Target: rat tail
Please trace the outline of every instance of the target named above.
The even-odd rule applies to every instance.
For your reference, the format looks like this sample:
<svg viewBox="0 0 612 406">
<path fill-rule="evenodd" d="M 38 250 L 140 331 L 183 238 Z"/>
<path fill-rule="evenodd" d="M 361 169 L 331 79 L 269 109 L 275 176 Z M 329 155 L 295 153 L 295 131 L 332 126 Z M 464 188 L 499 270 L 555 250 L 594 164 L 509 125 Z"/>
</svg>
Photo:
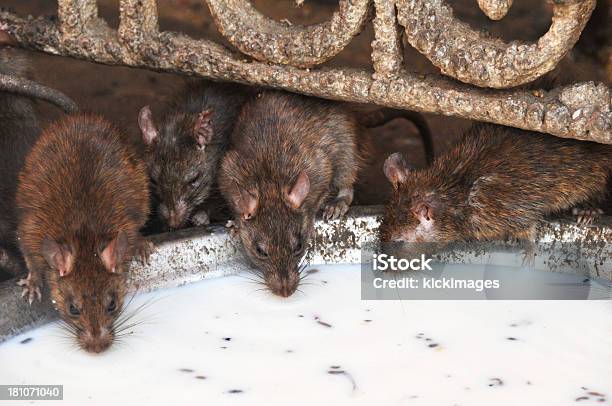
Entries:
<svg viewBox="0 0 612 406">
<path fill-rule="evenodd" d="M 0 91 L 14 93 L 28 97 L 41 99 L 51 103 L 57 106 L 66 112 L 69 113 L 77 112 L 79 110 L 77 105 L 74 101 L 64 94 L 56 90 L 27 79 L 12 75 L 0 74 Z"/>
<path fill-rule="evenodd" d="M 24 77 L 28 67 L 28 63 L 27 58 L 10 46 L 14 44 L 12 37 L 7 32 L 0 30 L 0 91 L 27 97 L 41 99 L 51 103 L 69 113 L 78 111 L 78 107 L 76 103 L 66 95 L 59 91 L 40 84 Z"/>
<path fill-rule="evenodd" d="M 426 162 L 429 166 L 433 163 L 434 153 L 433 143 L 430 130 L 428 125 L 422 114 L 412 111 L 388 108 L 381 108 L 359 116 L 358 120 L 361 125 L 367 128 L 372 128 L 382 126 L 395 119 L 402 118 L 412 122 L 413 124 L 418 130 L 421 137 L 425 153 Z"/>
</svg>

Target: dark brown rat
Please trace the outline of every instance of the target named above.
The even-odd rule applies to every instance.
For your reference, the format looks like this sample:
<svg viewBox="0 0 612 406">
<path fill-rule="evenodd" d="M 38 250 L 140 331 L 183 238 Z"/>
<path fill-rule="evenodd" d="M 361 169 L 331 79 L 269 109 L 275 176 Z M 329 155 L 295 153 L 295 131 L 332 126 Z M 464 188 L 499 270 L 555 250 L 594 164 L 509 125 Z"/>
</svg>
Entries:
<svg viewBox="0 0 612 406">
<path fill-rule="evenodd" d="M 0 160 L 0 268 L 14 274 L 18 273 L 20 269 L 20 256 L 15 235 L 17 225 L 15 205 L 15 198 L 18 175 L 23 165 L 27 154 L 34 143 L 40 132 L 37 118 L 32 101 L 26 97 L 10 92 L 0 91 L 0 98 Z M 0 47 L 0 74 L 15 77 L 25 77 L 29 68 L 28 61 L 24 54 L 10 47 Z M 1 83 L 0 90 L 3 90 Z"/>
<path fill-rule="evenodd" d="M 23 267 L 15 236 L 15 232 L 17 225 L 15 207 L 15 197 L 18 175 L 24 163 L 26 156 L 40 133 L 37 115 L 31 98 L 39 98 L 53 103 L 61 107 L 72 110 L 76 109 L 76 104 L 61 92 L 36 83 L 29 79 L 30 73 L 29 60 L 23 52 L 11 47 L 16 44 L 12 37 L 4 31 L 0 30 L 0 120 L 1 124 L 0 129 L 0 270 L 8 271 L 12 274 L 19 273 Z"/>
<path fill-rule="evenodd" d="M 472 127 L 455 147 L 435 160 L 431 167 L 421 170 L 413 170 L 399 154 L 393 154 L 385 161 L 384 172 L 394 188 L 392 196 L 386 207 L 380 230 L 381 241 L 436 242 L 518 239 L 526 243 L 528 248 L 533 249 L 536 225 L 546 215 L 569 209 L 581 203 L 599 200 L 606 194 L 606 185 L 612 166 L 612 146 L 563 138 L 506 127 L 478 123 Z"/>
<path fill-rule="evenodd" d="M 203 225 L 209 223 L 208 200 L 214 187 L 220 161 L 227 148 L 229 138 L 239 112 L 244 103 L 254 92 L 252 88 L 236 84 L 199 80 L 187 82 L 158 121 L 154 120 L 150 109 L 147 105 L 140 111 L 139 124 L 147 150 L 147 161 L 155 195 L 158 201 L 158 214 L 165 228 L 176 229 L 191 225 Z"/>
<path fill-rule="evenodd" d="M 279 91 L 264 91 L 256 98 L 246 103 L 239 116 L 231 140 L 231 148 L 224 157 L 219 175 L 220 189 L 232 207 L 238 234 L 249 258 L 261 272 L 267 286 L 275 294 L 286 297 L 295 292 L 300 280 L 300 264 L 314 232 L 314 218 L 321 208 L 327 220 L 337 218 L 345 214 L 353 198 L 353 188 L 360 160 L 355 140 L 361 129 L 354 115 L 343 106 L 332 102 Z"/>
<path fill-rule="evenodd" d="M 80 346 L 90 352 L 101 352 L 110 346 L 114 339 L 114 324 L 124 303 L 128 262 L 134 256 L 147 253 L 148 245 L 138 232 L 146 222 L 149 210 L 149 190 L 146 166 L 117 130 L 103 118 L 93 115 L 79 114 L 64 117 L 44 130 L 28 156 L 21 175 L 17 194 L 19 244 L 29 271 L 28 277 L 21 282 L 30 301 L 39 295 L 43 275 L 49 285 L 52 299 L 61 317 L 72 329 Z"/>
</svg>

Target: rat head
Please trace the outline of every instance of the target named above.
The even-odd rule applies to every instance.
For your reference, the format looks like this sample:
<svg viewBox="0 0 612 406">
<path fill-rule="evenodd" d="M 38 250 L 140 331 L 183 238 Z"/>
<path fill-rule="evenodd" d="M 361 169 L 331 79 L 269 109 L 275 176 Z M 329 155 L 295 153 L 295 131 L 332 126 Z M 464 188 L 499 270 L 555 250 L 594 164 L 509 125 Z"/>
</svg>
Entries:
<svg viewBox="0 0 612 406">
<path fill-rule="evenodd" d="M 165 226 L 171 229 L 181 228 L 187 225 L 193 210 L 207 198 L 211 188 L 223 150 L 222 142 L 215 141 L 212 109 L 207 109 L 194 114 L 172 111 L 166 114 L 159 127 L 154 123 L 150 106 L 146 106 L 141 109 L 138 121 L 148 153 L 147 159 L 151 181 L 159 204 L 159 215 Z"/>
<path fill-rule="evenodd" d="M 428 173 L 429 169 L 422 171 L 416 171 L 409 165 L 401 154 L 395 153 L 388 157 L 384 164 L 384 173 L 393 186 L 391 199 L 386 206 L 383 220 L 380 227 L 380 237 L 382 242 L 399 242 L 420 243 L 449 241 L 451 237 L 457 235 L 454 225 L 454 221 L 449 217 L 452 213 L 448 209 L 449 205 L 442 197 L 441 188 L 432 182 L 433 177 Z"/>
<path fill-rule="evenodd" d="M 117 317 L 121 314 L 126 290 L 126 275 L 124 264 L 128 248 L 128 242 L 125 232 L 120 232 L 116 237 L 102 246 L 95 248 L 96 244 L 84 238 L 75 244 L 56 241 L 46 236 L 42 243 L 42 253 L 51 270 L 49 280 L 52 299 L 68 329 L 75 337 L 80 347 L 89 352 L 98 353 L 107 349 L 115 340 Z"/>
<path fill-rule="evenodd" d="M 314 232 L 314 214 L 307 211 L 303 206 L 310 189 L 308 175 L 303 170 L 291 184 L 285 186 L 279 191 L 277 185 L 264 184 L 257 188 L 246 188 L 235 182 L 230 194 L 230 198 L 238 227 L 238 234 L 249 258 L 260 271 L 267 286 L 272 293 L 286 298 L 294 293 L 299 284 L 301 269 L 309 242 Z"/>
</svg>

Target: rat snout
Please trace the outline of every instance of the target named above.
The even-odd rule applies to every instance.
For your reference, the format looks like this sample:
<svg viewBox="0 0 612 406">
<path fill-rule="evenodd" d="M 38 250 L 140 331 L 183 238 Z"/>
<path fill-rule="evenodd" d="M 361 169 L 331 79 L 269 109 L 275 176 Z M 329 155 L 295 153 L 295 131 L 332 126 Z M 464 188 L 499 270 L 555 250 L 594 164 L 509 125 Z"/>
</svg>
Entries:
<svg viewBox="0 0 612 406">
<path fill-rule="evenodd" d="M 286 298 L 292 295 L 296 291 L 298 286 L 299 278 L 282 277 L 277 279 L 273 285 L 272 283 L 271 290 L 273 294 Z"/>
<path fill-rule="evenodd" d="M 99 332 L 95 332 L 87 331 L 81 334 L 78 339 L 80 346 L 86 351 L 92 353 L 100 353 L 104 351 L 109 348 L 112 343 L 114 339 L 113 335 L 109 330 L 105 328 L 101 328 Z"/>
<path fill-rule="evenodd" d="M 181 201 L 177 202 L 174 208 L 168 210 L 167 222 L 170 228 L 175 229 L 182 227 L 186 221 L 187 213 L 187 206 L 185 202 L 181 200 Z"/>
</svg>

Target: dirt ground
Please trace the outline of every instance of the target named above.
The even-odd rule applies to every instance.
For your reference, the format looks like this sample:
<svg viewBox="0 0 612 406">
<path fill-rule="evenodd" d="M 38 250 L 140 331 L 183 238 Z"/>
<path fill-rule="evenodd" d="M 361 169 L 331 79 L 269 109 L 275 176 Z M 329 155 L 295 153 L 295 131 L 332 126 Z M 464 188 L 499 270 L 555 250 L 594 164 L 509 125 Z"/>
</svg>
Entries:
<svg viewBox="0 0 612 406">
<path fill-rule="evenodd" d="M 130 136 L 139 137 L 136 117 L 140 108 L 148 104 L 158 110 L 182 81 L 180 76 L 130 68 L 112 67 L 38 53 L 31 54 L 36 76 L 41 82 L 61 90 L 76 100 L 83 109 L 100 113 L 125 128 Z M 391 152 L 402 151 L 418 166 L 424 165 L 423 152 L 415 129 L 406 122 L 396 121 L 372 132 L 371 165 L 363 171 L 357 191 L 355 204 L 377 204 L 383 202 L 390 190 L 382 174 L 382 162 Z M 451 0 L 451 4 L 460 18 L 474 26 L 484 29 L 507 40 L 535 40 L 548 30 L 552 12 L 541 2 L 516 0 L 507 17 L 499 22 L 490 21 L 479 9 L 474 0 Z M 161 30 L 181 31 L 197 38 L 211 38 L 228 45 L 216 30 L 206 6 L 202 0 L 158 0 Z M 321 0 L 305 0 L 301 7 L 296 6 L 295 0 L 254 0 L 253 4 L 265 14 L 278 20 L 288 19 L 294 24 L 309 24 L 323 21 L 329 18 L 337 6 L 337 1 Z M 590 28 L 589 43 L 585 46 L 580 46 L 569 56 L 568 61 L 576 80 L 605 80 L 605 71 L 592 50 L 601 39 L 598 30 Z M 373 32 L 370 24 L 344 51 L 327 64 L 331 66 L 347 66 L 371 69 L 370 55 Z M 434 144 L 437 155 L 447 149 L 470 123 L 466 120 L 435 115 L 426 115 L 434 136 Z M 0 6 L 8 7 L 23 15 L 56 14 L 56 2 L 47 0 L 0 0 Z M 405 45 L 405 60 L 409 70 L 420 72 L 436 72 L 435 68 L 422 56 L 408 45 Z M 118 25 L 118 0 L 98 0 L 101 14 L 113 28 Z M 53 108 L 45 107 L 43 111 L 43 121 L 47 122 L 58 114 Z"/>
</svg>

